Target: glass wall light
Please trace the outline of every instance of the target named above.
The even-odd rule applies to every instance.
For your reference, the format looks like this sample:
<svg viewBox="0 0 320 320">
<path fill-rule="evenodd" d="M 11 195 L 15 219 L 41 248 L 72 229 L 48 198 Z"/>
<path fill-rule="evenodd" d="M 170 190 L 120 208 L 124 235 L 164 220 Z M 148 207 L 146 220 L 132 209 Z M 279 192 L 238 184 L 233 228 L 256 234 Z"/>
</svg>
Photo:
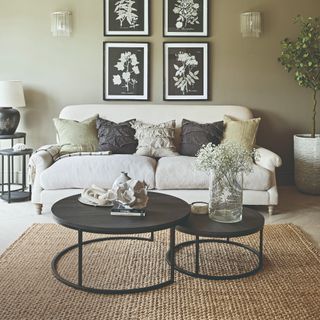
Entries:
<svg viewBox="0 0 320 320">
<path fill-rule="evenodd" d="M 260 37 L 261 31 L 261 13 L 259 12 L 246 12 L 241 14 L 241 32 L 243 37 Z"/>
<path fill-rule="evenodd" d="M 51 13 L 51 31 L 54 37 L 70 37 L 72 30 L 72 21 L 71 16 L 72 18 L 72 13 L 69 11 L 58 11 L 60 12 L 55 12 Z"/>
</svg>

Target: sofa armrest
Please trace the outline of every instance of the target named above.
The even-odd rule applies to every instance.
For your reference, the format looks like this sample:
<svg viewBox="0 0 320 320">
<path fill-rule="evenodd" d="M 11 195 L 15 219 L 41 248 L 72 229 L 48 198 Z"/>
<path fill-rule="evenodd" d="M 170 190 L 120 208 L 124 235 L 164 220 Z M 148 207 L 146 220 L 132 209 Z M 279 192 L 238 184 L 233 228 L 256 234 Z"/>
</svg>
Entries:
<svg viewBox="0 0 320 320">
<path fill-rule="evenodd" d="M 52 165 L 55 160 L 59 155 L 60 150 L 61 146 L 59 145 L 45 145 L 36 150 L 30 158 L 28 165 L 28 172 L 29 180 L 31 184 L 32 188 L 32 203 L 41 203 L 40 194 L 42 190 L 40 183 L 40 176 L 43 171 Z"/>
<path fill-rule="evenodd" d="M 274 172 L 276 167 L 280 167 L 282 165 L 282 161 L 280 157 L 275 153 L 267 149 L 262 147 L 256 146 L 256 150 L 258 154 L 259 155 L 257 160 L 255 161 L 257 165 L 258 165 Z"/>
</svg>

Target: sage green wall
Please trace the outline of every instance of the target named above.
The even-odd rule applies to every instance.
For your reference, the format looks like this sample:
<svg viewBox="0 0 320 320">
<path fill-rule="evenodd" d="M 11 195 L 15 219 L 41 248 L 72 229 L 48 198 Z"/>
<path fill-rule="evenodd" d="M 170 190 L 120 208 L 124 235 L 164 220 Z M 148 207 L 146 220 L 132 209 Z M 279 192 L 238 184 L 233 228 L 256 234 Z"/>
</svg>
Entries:
<svg viewBox="0 0 320 320">
<path fill-rule="evenodd" d="M 51 118 L 57 116 L 63 106 L 70 104 L 93 103 L 102 103 L 102 41 L 107 40 L 113 41 L 120 40 L 132 41 L 142 40 L 151 42 L 151 102 L 164 103 L 162 99 L 162 41 L 205 41 L 205 38 L 162 38 L 162 0 L 150 0 L 152 4 L 152 36 L 135 38 L 112 37 L 108 38 L 103 37 L 103 0 L 97 0 L 0 0 L 0 79 L 21 79 L 25 85 L 28 108 L 22 109 L 22 120 L 19 130 L 27 130 L 29 144 L 35 147 L 45 143 L 54 142 L 55 135 Z M 271 149 L 280 154 L 284 161 L 284 165 L 279 172 L 282 182 L 289 182 L 292 170 L 292 134 L 306 132 L 311 126 L 311 99 L 309 91 L 298 87 L 291 75 L 286 74 L 277 62 L 280 49 L 279 41 L 287 36 L 294 36 L 298 28 L 292 24 L 292 18 L 298 14 L 313 15 L 320 12 L 320 0 L 210 0 L 210 35 L 211 50 L 210 85 L 211 99 L 210 104 L 231 104 L 244 105 L 252 108 L 256 116 L 261 116 L 263 120 L 259 132 L 258 143 Z M 49 13 L 58 10 L 71 10 L 73 15 L 74 29 L 72 37 L 68 39 L 59 39 L 51 37 Z M 243 39 L 240 34 L 240 13 L 249 10 L 261 11 L 263 15 L 263 36 L 258 39 Z"/>
</svg>

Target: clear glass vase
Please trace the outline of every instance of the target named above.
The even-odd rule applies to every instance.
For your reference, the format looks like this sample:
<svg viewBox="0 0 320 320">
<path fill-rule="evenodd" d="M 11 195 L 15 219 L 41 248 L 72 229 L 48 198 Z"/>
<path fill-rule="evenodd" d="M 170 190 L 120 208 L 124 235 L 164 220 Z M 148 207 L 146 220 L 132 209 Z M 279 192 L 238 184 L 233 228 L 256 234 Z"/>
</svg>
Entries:
<svg viewBox="0 0 320 320">
<path fill-rule="evenodd" d="M 229 172 L 215 174 L 214 170 L 210 172 L 209 189 L 209 218 L 217 222 L 226 223 L 234 223 L 238 222 L 242 220 L 243 191 L 243 173 L 235 173 L 230 170 Z"/>
</svg>

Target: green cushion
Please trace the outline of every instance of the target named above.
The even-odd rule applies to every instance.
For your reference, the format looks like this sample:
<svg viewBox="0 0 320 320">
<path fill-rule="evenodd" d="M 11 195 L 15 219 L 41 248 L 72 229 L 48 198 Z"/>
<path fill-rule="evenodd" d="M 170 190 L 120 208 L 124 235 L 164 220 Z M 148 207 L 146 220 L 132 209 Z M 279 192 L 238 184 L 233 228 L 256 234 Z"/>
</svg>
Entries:
<svg viewBox="0 0 320 320">
<path fill-rule="evenodd" d="M 57 133 L 58 143 L 63 146 L 60 151 L 60 155 L 76 152 L 92 152 L 98 150 L 98 136 L 96 126 L 96 120 L 98 115 L 95 116 L 80 122 L 74 120 L 70 120 L 55 118 L 53 120 Z"/>
<path fill-rule="evenodd" d="M 261 118 L 250 119 L 250 120 L 237 121 L 233 119 L 228 116 L 224 116 L 224 120 L 225 128 L 223 140 L 222 142 L 231 141 L 236 142 L 240 144 L 245 148 L 250 151 L 254 148 L 256 140 L 257 131 Z"/>
</svg>

